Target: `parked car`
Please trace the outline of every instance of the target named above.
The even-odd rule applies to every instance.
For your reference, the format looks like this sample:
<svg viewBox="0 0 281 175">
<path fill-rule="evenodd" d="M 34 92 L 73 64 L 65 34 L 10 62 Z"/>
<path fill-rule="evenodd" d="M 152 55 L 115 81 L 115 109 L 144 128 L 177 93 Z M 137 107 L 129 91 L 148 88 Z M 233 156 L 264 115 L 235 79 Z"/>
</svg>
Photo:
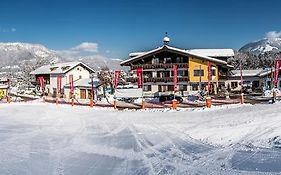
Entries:
<svg viewBox="0 0 281 175">
<path fill-rule="evenodd" d="M 174 95 L 172 94 L 168 95 L 161 95 L 159 98 L 159 100 L 160 102 L 171 101 L 174 99 Z M 180 104 L 183 100 L 183 98 L 179 96 L 175 96 L 175 98 Z"/>
</svg>

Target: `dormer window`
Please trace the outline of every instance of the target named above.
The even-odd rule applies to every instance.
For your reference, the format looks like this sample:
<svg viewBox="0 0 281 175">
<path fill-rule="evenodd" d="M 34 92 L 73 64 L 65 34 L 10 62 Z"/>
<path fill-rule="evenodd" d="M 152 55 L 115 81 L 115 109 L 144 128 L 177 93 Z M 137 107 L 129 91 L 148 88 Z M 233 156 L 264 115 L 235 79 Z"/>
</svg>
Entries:
<svg viewBox="0 0 281 175">
<path fill-rule="evenodd" d="M 60 68 L 64 71 L 70 68 L 70 66 L 63 66 Z"/>
<path fill-rule="evenodd" d="M 58 67 L 51 67 L 50 69 L 51 71 L 55 71 Z"/>
</svg>

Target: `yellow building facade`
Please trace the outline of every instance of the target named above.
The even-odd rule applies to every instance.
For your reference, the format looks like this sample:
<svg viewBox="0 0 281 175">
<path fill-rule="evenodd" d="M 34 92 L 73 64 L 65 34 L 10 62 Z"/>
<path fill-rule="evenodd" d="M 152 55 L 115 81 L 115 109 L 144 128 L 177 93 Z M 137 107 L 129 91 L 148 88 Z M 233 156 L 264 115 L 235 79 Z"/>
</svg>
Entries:
<svg viewBox="0 0 281 175">
<path fill-rule="evenodd" d="M 7 88 L 5 87 L 0 87 L 0 100 L 6 97 L 7 93 Z"/>
<path fill-rule="evenodd" d="M 189 60 L 189 78 L 190 82 L 199 82 L 201 77 L 201 81 L 204 82 L 208 82 L 208 61 L 201 59 L 199 59 L 195 57 L 190 57 Z M 212 77 L 211 81 L 218 81 L 219 77 L 218 71 L 218 67 L 215 63 L 211 63 Z M 201 70 L 202 73 L 201 76 L 197 74 L 196 75 L 196 71 L 198 72 Z"/>
</svg>

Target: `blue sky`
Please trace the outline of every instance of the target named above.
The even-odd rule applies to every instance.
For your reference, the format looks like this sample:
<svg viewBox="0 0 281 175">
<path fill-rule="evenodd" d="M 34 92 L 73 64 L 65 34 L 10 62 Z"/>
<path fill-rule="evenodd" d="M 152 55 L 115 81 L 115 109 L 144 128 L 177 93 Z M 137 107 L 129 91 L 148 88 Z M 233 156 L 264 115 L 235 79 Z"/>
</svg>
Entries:
<svg viewBox="0 0 281 175">
<path fill-rule="evenodd" d="M 3 0 L 0 5 L 0 42 L 25 42 L 42 44 L 51 49 L 69 51 L 76 51 L 88 48 L 85 52 L 102 55 L 114 58 L 126 58 L 129 52 L 147 50 L 161 45 L 164 34 L 167 30 L 171 39 L 171 45 L 183 48 L 229 48 L 238 49 L 247 42 L 257 40 L 265 37 L 267 32 L 274 31 L 277 36 L 280 36 L 281 24 L 281 12 L 280 14 L 281 1 L 275 0 L 260 1 L 256 0 L 216 0 L 187 0 L 183 1 L 175 0 L 156 0 L 152 1 L 148 0 L 137 1 L 131 0 L 110 1 L 78 0 Z"/>
</svg>

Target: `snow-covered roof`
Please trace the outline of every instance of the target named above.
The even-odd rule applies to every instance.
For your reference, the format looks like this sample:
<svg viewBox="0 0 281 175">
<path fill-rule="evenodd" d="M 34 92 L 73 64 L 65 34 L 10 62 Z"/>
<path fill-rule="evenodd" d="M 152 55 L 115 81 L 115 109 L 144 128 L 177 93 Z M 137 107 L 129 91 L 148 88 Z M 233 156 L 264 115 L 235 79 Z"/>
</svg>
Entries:
<svg viewBox="0 0 281 175">
<path fill-rule="evenodd" d="M 147 52 L 133 52 L 129 54 L 129 57 L 133 57 L 141 55 Z"/>
<path fill-rule="evenodd" d="M 8 78 L 0 78 L 0 82 L 8 82 Z"/>
<path fill-rule="evenodd" d="M 242 70 L 242 76 L 261 76 L 259 75 L 267 70 L 261 69 L 255 69 L 251 70 Z M 241 76 L 240 74 L 240 70 L 232 70 L 231 73 L 232 73 L 232 77 L 237 77 Z"/>
<path fill-rule="evenodd" d="M 8 87 L 8 85 L 4 84 L 0 84 L 0 89 L 7 89 Z"/>
<path fill-rule="evenodd" d="M 233 49 L 192 49 L 188 51 L 191 53 L 207 56 L 212 57 L 232 57 L 234 56 L 234 52 Z"/>
<path fill-rule="evenodd" d="M 91 72 L 95 72 L 94 70 L 85 64 L 81 62 L 64 62 L 66 63 L 62 63 L 50 64 L 42 66 L 31 72 L 30 74 L 34 75 L 41 74 L 64 74 L 76 67 L 76 66 L 81 65 L 88 69 Z"/>
<path fill-rule="evenodd" d="M 264 71 L 262 73 L 261 72 L 259 76 L 261 77 L 266 76 L 270 74 L 275 72 L 275 69 L 273 68 L 268 68 L 264 69 Z M 281 70 L 281 68 L 278 69 Z"/>
<path fill-rule="evenodd" d="M 91 82 L 93 81 L 89 78 L 85 78 L 83 79 L 79 79 L 73 82 L 74 83 L 74 87 L 79 87 L 90 88 L 92 87 Z M 98 86 L 100 81 L 98 80 L 100 79 L 93 79 L 94 85 L 94 87 L 97 87 Z M 66 84 L 65 87 L 70 87 L 70 84 Z"/>
<path fill-rule="evenodd" d="M 163 49 L 167 49 L 171 51 L 179 52 L 186 55 L 191 56 L 193 56 L 205 59 L 209 61 L 210 61 L 222 64 L 228 66 L 227 62 L 214 58 L 203 55 L 202 55 L 195 53 L 191 53 L 190 51 L 177 48 L 165 45 L 162 46 L 147 52 L 143 52 L 139 55 L 136 56 L 123 61 L 119 64 L 124 65 L 134 60 L 136 60 L 153 53 L 156 52 L 157 52 Z"/>
</svg>

